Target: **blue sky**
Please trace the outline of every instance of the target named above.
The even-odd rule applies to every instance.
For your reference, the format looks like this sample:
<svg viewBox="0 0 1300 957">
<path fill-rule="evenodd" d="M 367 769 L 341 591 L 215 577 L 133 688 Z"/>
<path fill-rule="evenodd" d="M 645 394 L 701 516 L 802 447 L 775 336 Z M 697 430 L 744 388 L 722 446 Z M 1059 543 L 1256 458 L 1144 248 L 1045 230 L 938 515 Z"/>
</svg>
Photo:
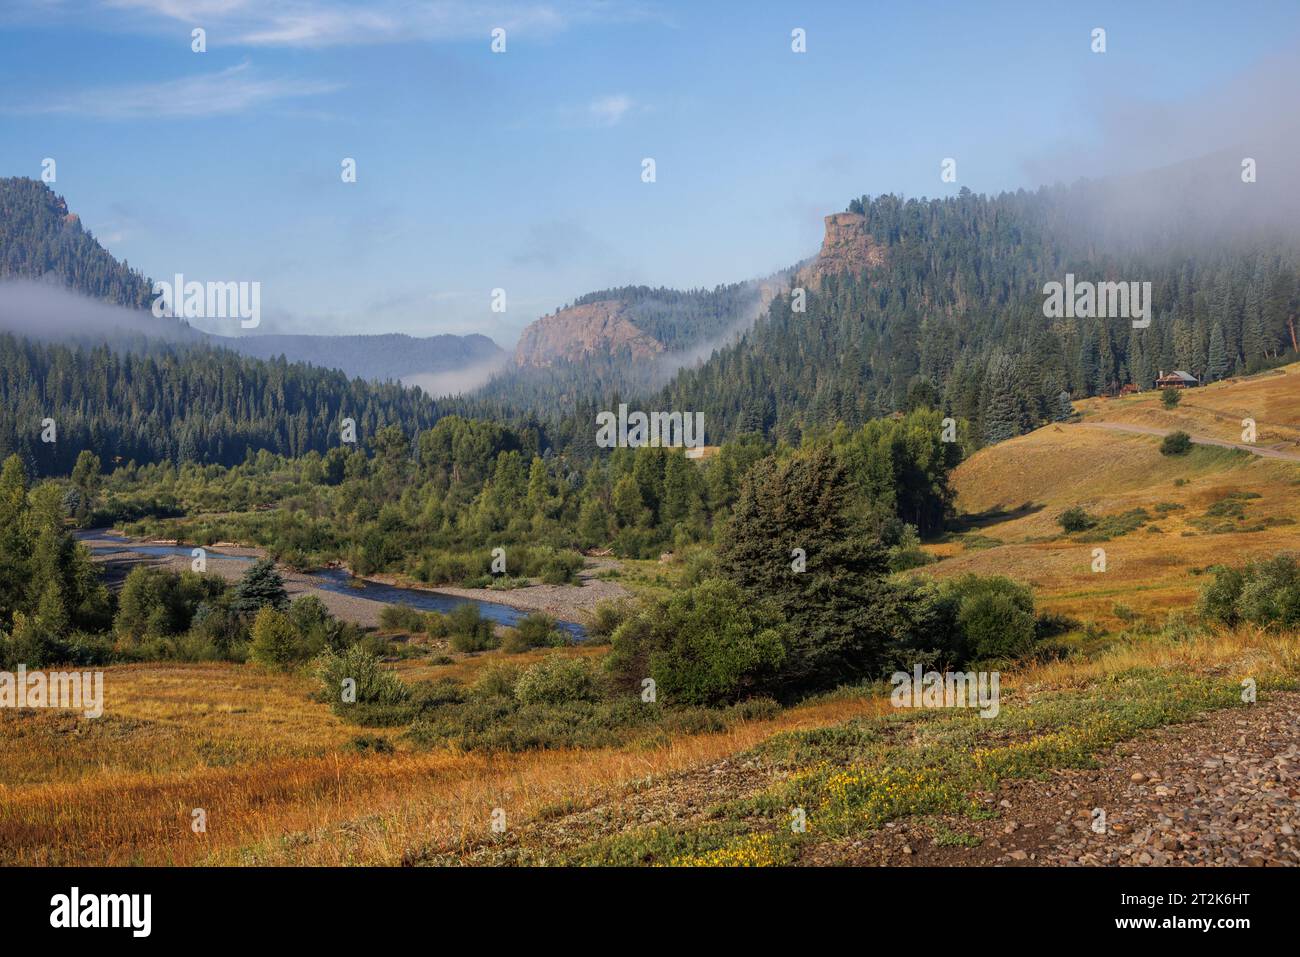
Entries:
<svg viewBox="0 0 1300 957">
<path fill-rule="evenodd" d="M 629 282 L 692 288 L 764 275 L 816 252 L 825 216 L 862 194 L 946 195 L 963 186 L 986 192 L 1158 165 L 1250 135 L 1239 124 L 1253 104 L 1291 111 L 1295 92 L 1263 89 L 1261 78 L 1296 60 L 1300 5 L 1292 2 L 822 3 L 551 0 L 545 2 L 278 0 L 6 0 L 0 10 L 0 175 L 40 176 L 42 158 L 57 160 L 56 189 L 109 250 L 155 278 L 261 281 L 264 331 L 417 334 L 482 332 L 510 348 L 524 324 L 588 291 Z M 940 182 L 940 161 L 957 159 L 957 183 Z M 358 182 L 341 182 L 342 158 L 356 158 Z M 207 53 L 191 52 L 192 28 L 207 30 Z M 490 51 L 492 28 L 506 29 L 506 53 Z M 791 52 L 793 28 L 806 30 L 807 53 Z M 491 312 L 491 291 L 506 289 L 507 312 Z M 1094 27 L 1106 29 L 1106 53 L 1089 49 Z M 655 158 L 657 182 L 640 180 L 644 157 Z"/>
</svg>

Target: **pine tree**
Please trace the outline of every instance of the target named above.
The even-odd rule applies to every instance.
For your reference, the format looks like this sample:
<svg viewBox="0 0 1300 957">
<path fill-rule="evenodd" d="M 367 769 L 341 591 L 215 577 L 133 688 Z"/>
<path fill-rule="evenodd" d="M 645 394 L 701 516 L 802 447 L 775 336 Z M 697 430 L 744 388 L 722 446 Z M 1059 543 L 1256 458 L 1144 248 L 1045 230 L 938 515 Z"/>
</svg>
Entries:
<svg viewBox="0 0 1300 957">
<path fill-rule="evenodd" d="M 242 613 L 255 613 L 268 606 L 274 609 L 283 610 L 289 603 L 283 580 L 272 559 L 264 558 L 254 563 L 235 586 L 232 592 L 231 608 Z"/>
<path fill-rule="evenodd" d="M 1017 396 L 1013 362 L 1006 354 L 996 353 L 990 361 L 986 377 L 980 421 L 985 442 L 990 443 L 1004 441 L 1021 433 L 1021 408 Z"/>
<path fill-rule="evenodd" d="M 868 532 L 851 506 L 850 484 L 844 469 L 829 449 L 817 448 L 780 463 L 768 457 L 746 474 L 732 520 L 719 548 L 719 567 L 727 577 L 756 597 L 774 602 L 794 628 L 787 680 L 792 690 L 827 686 L 870 675 L 881 665 L 889 627 L 890 599 L 885 577 L 888 573 L 887 555 L 879 540 Z M 793 570 L 791 552 L 802 548 L 806 567 L 801 571 Z"/>
<path fill-rule="evenodd" d="M 1208 381 L 1216 381 L 1225 378 L 1231 367 L 1226 347 L 1222 325 L 1216 321 L 1211 332 L 1208 353 L 1206 375 Z"/>
</svg>

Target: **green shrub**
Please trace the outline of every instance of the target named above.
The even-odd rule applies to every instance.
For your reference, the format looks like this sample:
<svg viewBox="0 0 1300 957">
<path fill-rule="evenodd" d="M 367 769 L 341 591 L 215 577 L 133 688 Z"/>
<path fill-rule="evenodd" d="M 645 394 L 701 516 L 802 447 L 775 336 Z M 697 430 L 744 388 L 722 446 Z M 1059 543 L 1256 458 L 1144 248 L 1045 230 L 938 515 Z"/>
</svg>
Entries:
<svg viewBox="0 0 1300 957">
<path fill-rule="evenodd" d="M 1172 409 L 1177 407 L 1181 400 L 1181 391 L 1176 389 L 1165 389 L 1161 391 L 1161 402 L 1165 409 Z"/>
<path fill-rule="evenodd" d="M 386 605 L 380 610 L 380 627 L 389 631 L 400 631 L 410 633 L 418 633 L 424 631 L 426 624 L 425 615 L 410 605 L 396 604 Z"/>
<path fill-rule="evenodd" d="M 61 657 L 61 644 L 39 621 L 20 612 L 15 612 L 13 634 L 0 642 L 0 657 L 4 658 L 5 670 L 11 671 L 20 664 L 25 664 L 29 670 L 53 663 Z M 5 638 L 0 631 L 0 639 Z"/>
<path fill-rule="evenodd" d="M 569 643 L 566 633 L 557 628 L 554 618 L 544 613 L 536 612 L 528 615 L 513 628 L 508 630 L 502 642 L 502 649 L 510 653 L 517 653 L 539 647 L 559 647 Z"/>
<path fill-rule="evenodd" d="M 1217 565 L 1210 569 L 1214 577 L 1202 590 L 1198 600 L 1198 613 L 1209 620 L 1228 626 L 1234 626 L 1239 620 L 1237 603 L 1245 583 L 1245 573 L 1240 569 Z"/>
<path fill-rule="evenodd" d="M 959 639 L 955 656 L 962 660 L 1019 657 L 1032 651 L 1038 628 L 1034 615 L 1033 590 L 1004 576 L 983 577 L 970 574 L 946 581 L 940 587 L 937 612 L 931 626 L 941 633 L 952 626 Z M 930 647 L 945 647 L 942 643 Z"/>
<path fill-rule="evenodd" d="M 1289 627 L 1300 624 L 1300 575 L 1294 557 L 1284 555 L 1249 565 L 1246 579 L 1237 602 L 1238 612 L 1242 620 L 1258 625 L 1277 625 Z"/>
<path fill-rule="evenodd" d="M 329 611 L 322 600 L 315 595 L 307 594 L 299 597 L 291 603 L 288 613 L 307 657 L 312 657 L 326 649 L 342 650 L 350 642 L 351 634 Z"/>
<path fill-rule="evenodd" d="M 1112 613 L 1121 620 L 1127 623 L 1131 623 L 1139 619 L 1139 614 L 1126 604 L 1117 602 L 1112 606 Z"/>
<path fill-rule="evenodd" d="M 119 596 L 117 614 L 114 620 L 114 629 L 118 635 L 132 641 L 138 641 L 147 637 L 161 637 L 179 634 L 189 629 L 199 606 L 212 601 L 225 592 L 225 582 L 215 576 L 200 575 L 187 571 L 179 574 L 168 569 L 138 566 L 128 574 Z"/>
<path fill-rule="evenodd" d="M 1243 622 L 1265 626 L 1274 625 L 1289 627 L 1300 625 L 1300 572 L 1295 555 L 1284 554 L 1262 561 L 1249 563 L 1243 568 L 1216 566 L 1210 568 L 1215 578 L 1203 588 L 1198 601 L 1198 612 L 1208 620 L 1230 626 Z"/>
<path fill-rule="evenodd" d="M 610 640 L 617 628 L 633 614 L 633 608 L 626 601 L 604 601 L 597 604 L 592 615 L 592 619 L 587 626 L 588 641 L 598 642 Z"/>
<path fill-rule="evenodd" d="M 510 663 L 494 662 L 483 669 L 478 676 L 472 688 L 473 695 L 478 698 L 488 698 L 493 697 L 514 698 L 515 689 L 524 671 L 517 665 Z"/>
<path fill-rule="evenodd" d="M 308 657 L 290 618 L 285 614 L 268 605 L 258 612 L 251 629 L 252 642 L 250 652 L 253 660 L 267 666 L 286 670 Z"/>
<path fill-rule="evenodd" d="M 1186 454 L 1192 447 L 1191 439 L 1187 432 L 1175 431 L 1165 436 L 1160 447 L 1161 454 L 1167 456 Z"/>
<path fill-rule="evenodd" d="M 1097 523 L 1097 519 L 1081 507 L 1075 506 L 1066 510 L 1058 517 L 1058 521 L 1065 532 L 1070 533 L 1080 532 L 1094 527 Z"/>
<path fill-rule="evenodd" d="M 191 626 L 191 633 L 212 644 L 223 658 L 233 659 L 237 657 L 236 650 L 247 645 L 249 638 L 249 628 L 247 618 L 231 610 L 226 601 L 202 602 L 196 609 Z"/>
<path fill-rule="evenodd" d="M 958 621 L 966 636 L 973 658 L 1016 658 L 1027 654 L 1032 650 L 1035 637 L 1035 621 L 1032 613 L 1027 612 L 1008 594 L 990 593 L 975 596 L 963 602 Z"/>
<path fill-rule="evenodd" d="M 623 624 L 614 635 L 610 668 L 620 686 L 638 689 L 646 676 L 655 680 L 659 701 L 674 705 L 730 703 L 771 689 L 779 680 L 789 641 L 785 624 L 774 610 L 730 581 L 712 579 L 654 605 Z"/>
<path fill-rule="evenodd" d="M 320 698 L 330 703 L 334 712 L 359 724 L 388 725 L 408 722 L 414 714 L 410 706 L 411 694 L 409 688 L 392 672 L 383 668 L 378 658 L 367 652 L 358 644 L 340 653 L 328 650 L 314 661 L 314 673 L 321 686 Z M 355 691 L 355 700 L 348 700 L 348 688 Z"/>
<path fill-rule="evenodd" d="M 424 625 L 423 629 L 430 638 L 437 639 L 445 638 L 450 634 L 451 624 L 449 616 L 436 612 L 427 612 L 424 616 Z"/>
<path fill-rule="evenodd" d="M 477 652 L 496 647 L 497 641 L 492 622 L 482 616 L 479 606 L 468 602 L 456 607 L 448 617 L 448 623 L 451 647 L 458 652 Z"/>
<path fill-rule="evenodd" d="M 515 697 L 524 705 L 554 705 L 580 701 L 596 702 L 602 697 L 599 679 L 594 668 L 588 660 L 581 658 L 571 658 L 552 655 L 533 665 L 520 677 L 514 688 Z"/>
<path fill-rule="evenodd" d="M 544 561 L 540 569 L 540 576 L 544 584 L 555 585 L 569 584 L 577 581 L 577 574 L 583 565 L 583 559 L 581 555 L 571 552 L 556 552 Z"/>
</svg>

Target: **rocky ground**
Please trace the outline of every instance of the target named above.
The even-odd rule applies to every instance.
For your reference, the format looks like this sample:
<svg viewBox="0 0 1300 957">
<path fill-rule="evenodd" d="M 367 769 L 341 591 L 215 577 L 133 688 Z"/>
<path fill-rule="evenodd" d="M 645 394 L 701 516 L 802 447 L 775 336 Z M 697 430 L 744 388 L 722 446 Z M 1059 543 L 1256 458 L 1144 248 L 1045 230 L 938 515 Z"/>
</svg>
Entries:
<svg viewBox="0 0 1300 957">
<path fill-rule="evenodd" d="M 527 611 L 540 610 L 566 621 L 581 621 L 602 601 L 627 597 L 628 591 L 617 582 L 595 578 L 600 572 L 618 564 L 610 560 L 589 559 L 579 575 L 581 584 L 556 586 L 537 584 L 512 590 L 471 589 L 451 587 L 430 588 L 382 575 L 372 576 L 377 582 L 501 604 Z M 318 588 L 310 577 L 279 566 L 290 598 L 303 594 L 315 594 L 337 618 L 370 628 L 378 627 L 380 614 L 386 603 L 354 595 Z M 107 579 L 114 588 L 133 567 L 141 564 L 181 571 L 191 569 L 191 559 L 181 555 L 162 556 L 142 554 L 131 550 L 130 544 L 88 536 L 81 541 L 88 546 L 114 546 L 117 551 L 94 553 L 94 559 L 107 565 Z M 248 568 L 248 562 L 208 555 L 207 571 L 233 582 L 242 576 Z M 213 546 L 229 556 L 260 558 L 265 554 L 261 549 L 231 545 Z"/>
<path fill-rule="evenodd" d="M 1165 727 L 1141 740 L 1122 743 L 1101 756 L 1097 769 L 1056 771 L 1045 780 L 1008 780 L 997 793 L 978 795 L 992 814 L 987 821 L 942 817 L 903 819 L 856 838 L 804 845 L 798 863 L 802 865 L 929 866 L 1297 866 L 1300 859 L 1300 693 L 1278 693 L 1250 708 L 1217 711 L 1196 722 Z M 499 864 L 527 860 L 534 863 L 601 838 L 657 825 L 697 826 L 709 808 L 722 801 L 753 796 L 775 782 L 779 772 L 759 759 L 735 757 L 603 798 L 587 808 L 557 812 L 513 829 L 498 842 L 419 863 Z"/>
<path fill-rule="evenodd" d="M 588 558 L 584 567 L 578 574 L 578 585 L 548 585 L 538 582 L 522 588 L 507 589 L 467 588 L 452 586 L 440 586 L 434 589 L 392 576 L 380 575 L 370 576 L 374 581 L 402 587 L 428 590 L 443 594 L 497 603 L 525 611 L 541 611 L 565 621 L 582 621 L 600 602 L 621 600 L 631 597 L 627 589 L 616 581 L 597 578 L 601 571 L 619 566 L 614 560 Z"/>
<path fill-rule="evenodd" d="M 1237 865 L 1297 866 L 1300 854 L 1300 694 L 1282 692 L 1250 708 L 1213 712 L 1199 722 L 1165 727 L 1142 740 L 1123 743 L 1101 756 L 1099 769 L 1057 771 L 1047 780 L 1009 780 L 995 794 L 982 796 L 997 818 L 975 823 L 965 820 L 895 822 L 865 841 L 821 849 L 818 855 L 856 864 L 1112 866 Z M 974 846 L 952 845 L 952 835 L 966 836 Z"/>
</svg>

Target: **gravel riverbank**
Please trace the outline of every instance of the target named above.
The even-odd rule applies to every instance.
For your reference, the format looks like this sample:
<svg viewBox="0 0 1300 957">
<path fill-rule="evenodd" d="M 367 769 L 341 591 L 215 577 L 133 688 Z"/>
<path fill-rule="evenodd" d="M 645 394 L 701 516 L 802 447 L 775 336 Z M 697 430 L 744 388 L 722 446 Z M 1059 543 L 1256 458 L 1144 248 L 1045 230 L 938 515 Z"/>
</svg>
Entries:
<svg viewBox="0 0 1300 957">
<path fill-rule="evenodd" d="M 370 580 L 382 584 L 505 605 L 523 611 L 543 611 L 563 621 L 584 622 L 599 602 L 627 597 L 629 593 L 619 583 L 595 578 L 598 573 L 612 564 L 607 560 L 587 559 L 587 566 L 579 574 L 580 584 L 556 586 L 538 584 L 511 590 L 475 589 L 452 587 L 433 588 L 409 582 L 392 575 L 374 575 Z M 182 571 L 190 569 L 192 559 L 186 555 L 153 555 L 135 550 L 142 546 L 172 544 L 142 540 L 121 541 L 101 531 L 80 538 L 88 548 L 112 549 L 92 552 L 94 560 L 105 565 L 110 586 L 117 587 L 134 566 L 143 565 Z M 305 594 L 315 594 L 336 617 L 369 628 L 378 627 L 380 612 L 389 603 L 320 587 L 310 576 L 279 566 L 290 598 Z M 248 560 L 266 557 L 261 548 L 233 545 L 213 545 L 206 559 L 206 570 L 231 582 L 240 578 L 248 568 Z M 211 554 L 212 549 L 225 553 L 219 556 Z"/>
</svg>

